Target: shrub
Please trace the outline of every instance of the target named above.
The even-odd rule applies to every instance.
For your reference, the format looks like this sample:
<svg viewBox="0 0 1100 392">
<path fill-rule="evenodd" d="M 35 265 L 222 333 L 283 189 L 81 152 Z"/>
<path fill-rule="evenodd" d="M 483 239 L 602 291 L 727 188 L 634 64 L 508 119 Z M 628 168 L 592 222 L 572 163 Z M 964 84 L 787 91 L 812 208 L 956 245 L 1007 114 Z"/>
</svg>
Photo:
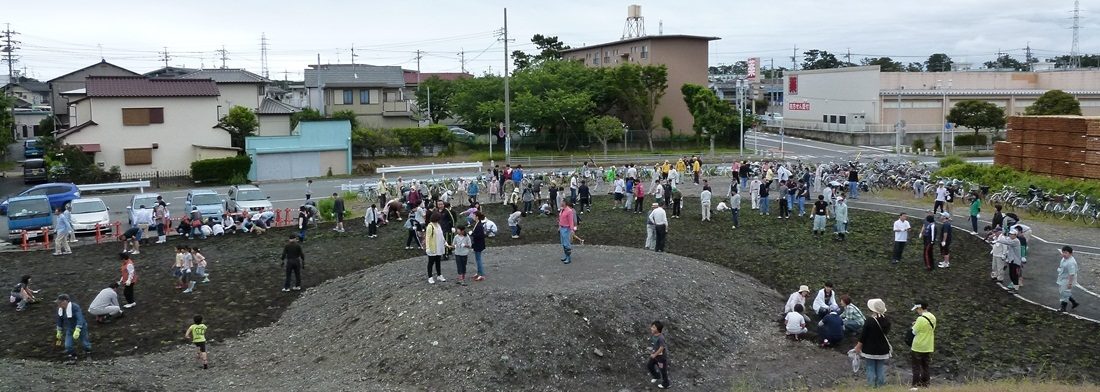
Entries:
<svg viewBox="0 0 1100 392">
<path fill-rule="evenodd" d="M 925 148 L 925 144 L 923 139 L 917 139 L 912 142 L 912 146 L 914 150 L 922 150 Z"/>
<path fill-rule="evenodd" d="M 1019 171 L 1005 166 L 987 165 L 979 165 L 968 163 L 960 163 L 941 168 L 934 173 L 934 177 L 957 179 L 972 181 L 982 185 L 988 186 L 992 189 L 998 189 L 1005 185 L 1023 189 L 1031 185 L 1038 187 L 1047 192 L 1060 193 L 1070 193 L 1077 191 L 1094 198 L 1100 197 L 1100 182 L 1074 179 L 1065 180 Z"/>
<path fill-rule="evenodd" d="M 317 200 L 317 207 L 319 212 L 319 216 L 320 220 L 325 221 L 331 221 L 335 219 L 334 210 L 334 200 L 330 198 L 323 198 Z"/>
<path fill-rule="evenodd" d="M 239 183 L 232 180 L 245 178 L 251 167 L 251 159 L 246 155 L 241 155 L 233 157 L 210 159 L 195 161 L 191 163 L 191 176 L 194 181 L 209 183 Z"/>
<path fill-rule="evenodd" d="M 939 160 L 939 167 L 944 168 L 949 167 L 954 165 L 965 164 L 966 162 L 958 156 L 948 156 Z"/>
<path fill-rule="evenodd" d="M 984 134 L 962 134 L 955 136 L 954 141 L 956 146 L 984 146 L 988 144 L 988 136 Z"/>
<path fill-rule="evenodd" d="M 390 150 L 400 147 L 406 147 L 410 155 L 418 155 L 424 146 L 433 145 L 450 145 L 453 140 L 453 135 L 445 126 L 433 125 L 428 127 L 418 128 L 370 129 L 357 128 L 353 131 L 353 147 L 365 149 L 373 156 L 380 150 Z"/>
<path fill-rule="evenodd" d="M 936 136 L 934 142 L 934 149 L 937 151 L 942 151 L 942 142 L 939 136 Z"/>
</svg>

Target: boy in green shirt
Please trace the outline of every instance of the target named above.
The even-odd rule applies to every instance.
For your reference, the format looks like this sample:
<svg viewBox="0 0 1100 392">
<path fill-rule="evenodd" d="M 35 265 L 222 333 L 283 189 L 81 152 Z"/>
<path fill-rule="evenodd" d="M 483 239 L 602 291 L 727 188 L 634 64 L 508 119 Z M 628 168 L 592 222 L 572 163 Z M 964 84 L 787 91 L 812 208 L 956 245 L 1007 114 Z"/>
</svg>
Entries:
<svg viewBox="0 0 1100 392">
<path fill-rule="evenodd" d="M 189 327 L 185 333 L 185 338 L 193 340 L 192 342 L 199 350 L 197 354 L 197 358 L 201 363 L 203 369 L 208 369 L 208 365 L 206 347 L 206 342 L 205 333 L 208 327 L 203 322 L 203 317 L 199 315 L 194 316 L 194 323 Z"/>
<path fill-rule="evenodd" d="M 976 194 L 971 194 L 972 201 L 969 210 L 970 221 L 972 226 L 972 231 L 977 233 L 979 213 L 980 212 L 981 200 Z"/>
</svg>

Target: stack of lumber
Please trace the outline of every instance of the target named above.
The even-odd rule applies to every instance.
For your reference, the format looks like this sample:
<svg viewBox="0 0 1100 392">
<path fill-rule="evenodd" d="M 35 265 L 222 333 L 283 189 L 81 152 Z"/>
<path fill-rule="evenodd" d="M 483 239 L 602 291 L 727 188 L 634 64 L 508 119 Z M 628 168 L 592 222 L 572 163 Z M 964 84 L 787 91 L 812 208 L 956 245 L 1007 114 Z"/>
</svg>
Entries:
<svg viewBox="0 0 1100 392">
<path fill-rule="evenodd" d="M 1049 175 L 1063 178 L 1100 179 L 1100 117 L 1066 116 L 1014 116 L 1009 118 L 1006 140 L 994 144 L 994 163 L 1033 173 Z"/>
</svg>

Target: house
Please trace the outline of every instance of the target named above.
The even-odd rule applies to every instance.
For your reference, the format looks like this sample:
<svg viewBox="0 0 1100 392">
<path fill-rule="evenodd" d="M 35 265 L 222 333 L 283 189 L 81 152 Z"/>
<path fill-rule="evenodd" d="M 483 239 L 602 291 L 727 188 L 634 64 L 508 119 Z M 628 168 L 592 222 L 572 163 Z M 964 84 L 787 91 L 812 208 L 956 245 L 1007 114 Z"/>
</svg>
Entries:
<svg viewBox="0 0 1100 392">
<path fill-rule="evenodd" d="M 668 68 L 667 88 L 656 108 L 654 118 L 655 126 L 659 124 L 664 115 L 670 117 L 678 132 L 688 132 L 692 127 L 694 120 L 683 98 L 681 87 L 687 83 L 703 86 L 708 86 L 708 54 L 709 42 L 721 38 L 689 35 L 658 35 L 636 37 L 605 43 L 564 50 L 562 54 L 564 59 L 581 62 L 588 67 L 612 67 L 629 63 L 641 65 L 664 65 Z"/>
<path fill-rule="evenodd" d="M 48 84 L 35 80 L 23 80 L 16 83 L 8 83 L 0 87 L 0 94 L 13 96 L 17 99 L 16 107 L 26 108 L 48 106 L 50 105 L 50 89 Z"/>
<path fill-rule="evenodd" d="M 51 91 L 51 95 L 49 100 L 52 104 L 52 109 L 54 114 L 59 121 L 59 128 L 71 125 L 68 121 L 69 117 L 69 106 L 62 96 L 63 92 L 85 89 L 85 79 L 90 76 L 141 76 L 134 72 L 102 60 L 101 62 L 76 70 L 47 81 Z"/>
<path fill-rule="evenodd" d="M 265 97 L 262 101 L 260 106 L 256 111 L 259 123 L 259 128 L 257 131 L 257 136 L 285 136 L 291 134 L 290 123 L 290 119 L 293 114 L 299 112 L 300 109 L 275 99 Z"/>
<path fill-rule="evenodd" d="M 328 64 L 326 65 L 312 65 L 304 71 L 305 81 L 309 99 L 309 107 L 316 109 L 327 115 L 337 111 L 350 110 L 356 113 L 359 123 L 364 127 L 387 128 L 416 127 L 417 123 L 413 116 L 414 111 L 410 102 L 415 98 L 413 92 L 405 88 L 404 71 L 398 66 L 379 66 L 355 64 Z"/>
<path fill-rule="evenodd" d="M 420 82 L 425 81 L 434 77 L 442 80 L 451 81 L 468 78 L 474 78 L 472 74 L 457 72 L 437 72 L 433 73 L 427 72 L 418 72 L 414 70 L 403 70 L 406 88 L 415 90 L 418 86 Z"/>
<path fill-rule="evenodd" d="M 44 130 L 40 129 L 39 125 L 41 121 L 51 116 L 53 112 L 47 107 L 38 107 L 34 108 L 16 108 L 12 111 L 14 115 L 14 128 L 13 133 L 15 141 L 21 140 L 32 139 L 46 134 L 53 131 L 52 129 L 48 130 Z"/>
<path fill-rule="evenodd" d="M 349 174 L 352 168 L 351 125 L 347 120 L 301 121 L 290 135 L 282 136 L 261 136 L 247 137 L 245 143 L 245 152 L 252 158 L 252 167 L 247 177 L 252 181 L 273 181 L 325 176 L 329 174 L 336 175 Z"/>
<path fill-rule="evenodd" d="M 239 149 L 231 147 L 231 138 L 228 132 L 218 127 L 218 86 L 210 79 L 148 79 L 141 76 L 91 76 L 86 79 L 86 88 L 66 94 L 69 104 L 69 124 L 77 124 L 55 134 L 62 143 L 79 146 L 87 153 L 93 153 L 96 163 L 103 168 L 118 166 L 123 174 L 159 171 L 189 171 L 191 162 L 195 160 L 235 156 Z"/>
<path fill-rule="evenodd" d="M 265 95 L 265 87 L 271 81 L 261 76 L 242 69 L 204 69 L 178 77 L 182 79 L 207 79 L 212 80 L 216 83 L 220 95 L 218 99 L 220 107 L 219 115 L 224 116 L 234 106 L 241 106 L 255 110 L 259 108 Z"/>
<path fill-rule="evenodd" d="M 199 71 L 199 69 L 167 66 L 142 74 L 148 78 L 173 78 L 192 73 Z"/>
</svg>

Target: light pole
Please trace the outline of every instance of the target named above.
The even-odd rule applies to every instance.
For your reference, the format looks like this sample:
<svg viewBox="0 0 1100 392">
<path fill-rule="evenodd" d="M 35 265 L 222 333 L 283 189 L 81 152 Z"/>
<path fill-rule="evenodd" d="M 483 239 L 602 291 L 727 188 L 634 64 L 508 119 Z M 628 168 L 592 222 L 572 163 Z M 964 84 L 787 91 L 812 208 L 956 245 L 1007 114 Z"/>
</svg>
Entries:
<svg viewBox="0 0 1100 392">
<path fill-rule="evenodd" d="M 745 140 L 743 122 L 743 117 L 740 116 L 744 112 L 739 113 L 740 133 L 740 137 L 739 152 L 741 157 L 744 157 L 744 142 Z M 743 83 L 742 79 L 738 78 L 735 82 L 736 94 L 738 105 L 739 111 L 742 105 L 741 92 Z"/>
<path fill-rule="evenodd" d="M 897 106 L 896 110 L 897 116 L 897 120 L 895 124 L 895 135 L 896 133 L 895 148 L 896 156 L 900 159 L 901 151 L 902 131 L 903 125 L 901 115 L 901 97 L 904 86 L 899 86 L 897 98 Z"/>
</svg>

